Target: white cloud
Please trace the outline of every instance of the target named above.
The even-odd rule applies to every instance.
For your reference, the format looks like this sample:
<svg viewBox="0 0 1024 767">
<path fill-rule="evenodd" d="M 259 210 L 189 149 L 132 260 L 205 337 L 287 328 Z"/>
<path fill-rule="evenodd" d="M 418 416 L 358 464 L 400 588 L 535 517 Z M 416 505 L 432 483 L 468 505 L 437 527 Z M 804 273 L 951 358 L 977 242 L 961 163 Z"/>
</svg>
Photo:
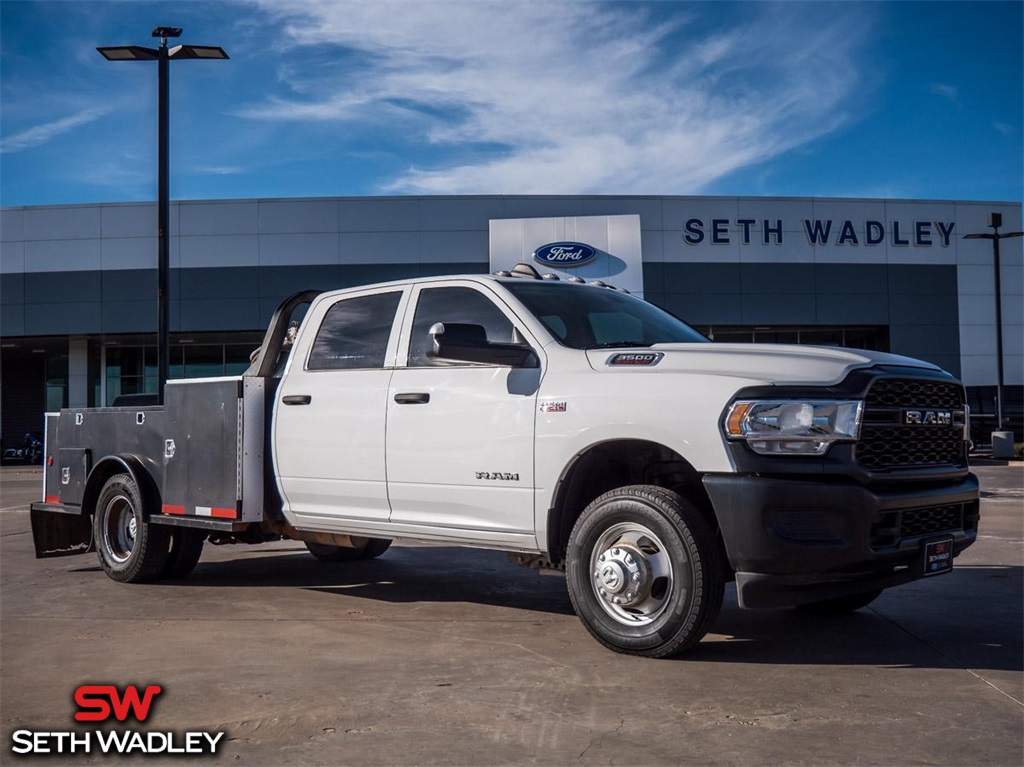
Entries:
<svg viewBox="0 0 1024 767">
<path fill-rule="evenodd" d="M 247 172 L 246 167 L 236 166 L 204 166 L 195 168 L 194 167 L 193 172 L 198 174 L 227 176 L 243 174 Z"/>
<path fill-rule="evenodd" d="M 998 121 L 994 121 L 993 124 L 993 128 L 1002 135 L 1009 136 L 1014 133 L 1014 129 L 1012 125 Z"/>
<path fill-rule="evenodd" d="M 328 0 L 254 0 L 280 26 L 292 65 L 279 73 L 290 92 L 243 110 L 245 118 L 284 121 L 367 121 L 402 133 L 411 146 L 433 148 L 436 161 L 411 167 L 381 190 L 405 193 L 694 193 L 734 170 L 771 158 L 830 132 L 850 119 L 844 106 L 859 83 L 856 54 L 871 26 L 871 6 L 822 4 L 752 4 L 744 7 L 750 21 L 723 23 L 723 32 L 699 33 L 700 22 L 690 15 L 662 13 L 673 6 L 579 2 L 332 2 Z M 703 13 L 715 13 L 715 4 L 680 7 Z"/>
<path fill-rule="evenodd" d="M 76 128 L 94 121 L 108 112 L 109 108 L 90 108 L 78 112 L 70 116 L 36 126 L 13 135 L 0 141 L 0 153 L 12 153 L 36 147 L 44 144 L 56 137 Z"/>
<path fill-rule="evenodd" d="M 930 88 L 930 93 L 941 96 L 949 100 L 955 104 L 960 105 L 959 93 L 957 86 L 941 83 L 933 83 Z"/>
</svg>

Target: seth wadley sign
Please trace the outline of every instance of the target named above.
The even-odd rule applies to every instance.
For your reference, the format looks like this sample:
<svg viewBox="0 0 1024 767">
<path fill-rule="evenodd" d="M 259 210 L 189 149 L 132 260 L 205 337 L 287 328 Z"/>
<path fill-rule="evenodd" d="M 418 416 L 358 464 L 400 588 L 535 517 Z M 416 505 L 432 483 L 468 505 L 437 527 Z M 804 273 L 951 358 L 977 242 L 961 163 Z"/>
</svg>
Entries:
<svg viewBox="0 0 1024 767">
<path fill-rule="evenodd" d="M 888 242 L 895 246 L 931 247 L 937 245 L 949 247 L 956 222 L 933 221 L 890 222 L 888 226 L 883 221 L 865 220 L 861 228 L 855 227 L 853 220 L 802 219 L 802 227 L 811 245 L 829 245 L 876 246 Z M 730 244 L 735 241 L 747 245 L 756 237 L 764 244 L 783 244 L 786 230 L 783 219 L 710 219 L 690 218 L 685 222 L 683 238 L 688 245 L 699 245 L 706 242 L 713 244 Z"/>
</svg>

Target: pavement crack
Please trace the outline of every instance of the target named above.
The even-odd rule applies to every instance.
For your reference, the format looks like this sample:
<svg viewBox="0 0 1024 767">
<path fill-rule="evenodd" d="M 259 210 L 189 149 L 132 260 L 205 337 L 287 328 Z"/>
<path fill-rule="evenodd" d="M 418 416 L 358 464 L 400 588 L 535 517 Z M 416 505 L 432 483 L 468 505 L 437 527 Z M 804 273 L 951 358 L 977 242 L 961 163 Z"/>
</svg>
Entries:
<svg viewBox="0 0 1024 767">
<path fill-rule="evenodd" d="M 603 746 L 604 741 L 607 736 L 617 734 L 621 731 L 624 725 L 624 719 L 620 719 L 619 723 L 613 730 L 601 733 L 597 738 L 592 738 L 587 746 L 577 757 L 577 761 L 583 763 L 584 756 L 595 746 L 599 749 Z"/>
</svg>

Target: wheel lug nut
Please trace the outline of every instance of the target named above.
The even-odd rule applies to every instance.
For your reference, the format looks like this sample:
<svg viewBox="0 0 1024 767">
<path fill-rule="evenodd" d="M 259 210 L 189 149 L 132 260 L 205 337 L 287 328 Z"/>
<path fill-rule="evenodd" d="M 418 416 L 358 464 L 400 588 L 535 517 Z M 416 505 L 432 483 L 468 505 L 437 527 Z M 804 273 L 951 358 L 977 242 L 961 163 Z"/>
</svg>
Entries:
<svg viewBox="0 0 1024 767">
<path fill-rule="evenodd" d="M 630 591 L 626 593 L 626 599 L 629 600 L 633 600 L 636 596 L 634 592 Z"/>
<path fill-rule="evenodd" d="M 634 583 L 639 583 L 641 578 L 639 573 L 633 573 L 631 579 Z"/>
<path fill-rule="evenodd" d="M 621 604 L 622 600 L 620 597 L 617 596 L 613 598 L 613 602 L 616 604 Z"/>
<path fill-rule="evenodd" d="M 607 597 L 607 593 L 604 589 L 600 589 L 599 592 L 599 594 L 603 597 Z"/>
<path fill-rule="evenodd" d="M 633 565 L 635 561 L 632 555 L 628 554 L 625 557 L 625 562 L 629 565 Z"/>
<path fill-rule="evenodd" d="M 602 553 L 599 557 L 599 561 L 603 562 L 605 561 L 607 557 L 606 553 Z"/>
<path fill-rule="evenodd" d="M 611 552 L 613 556 L 617 556 L 620 554 L 620 550 L 617 548 L 612 548 Z"/>
</svg>

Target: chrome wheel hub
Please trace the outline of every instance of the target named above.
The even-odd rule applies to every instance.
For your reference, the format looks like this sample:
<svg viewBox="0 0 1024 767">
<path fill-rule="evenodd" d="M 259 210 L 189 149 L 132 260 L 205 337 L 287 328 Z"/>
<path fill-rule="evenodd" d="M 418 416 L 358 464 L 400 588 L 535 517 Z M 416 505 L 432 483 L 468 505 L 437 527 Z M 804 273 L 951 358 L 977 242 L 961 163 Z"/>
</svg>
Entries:
<svg viewBox="0 0 1024 767">
<path fill-rule="evenodd" d="M 103 537 L 106 549 L 110 557 L 117 563 L 124 563 L 129 559 L 135 547 L 138 525 L 131 502 L 126 496 L 118 495 L 108 501 L 104 509 L 103 530 Z"/>
<path fill-rule="evenodd" d="M 598 555 L 598 565 L 594 572 L 594 578 L 599 596 L 615 605 L 629 606 L 637 603 L 649 589 L 650 585 L 649 569 L 646 564 L 644 554 L 633 547 L 624 544 L 606 550 Z"/>
<path fill-rule="evenodd" d="M 660 539 L 652 530 L 638 523 L 620 523 L 610 527 L 601 535 L 593 550 L 590 566 L 592 587 L 601 607 L 618 622 L 632 626 L 648 624 L 660 617 L 667 607 L 673 594 L 674 569 L 668 551 Z"/>
</svg>

